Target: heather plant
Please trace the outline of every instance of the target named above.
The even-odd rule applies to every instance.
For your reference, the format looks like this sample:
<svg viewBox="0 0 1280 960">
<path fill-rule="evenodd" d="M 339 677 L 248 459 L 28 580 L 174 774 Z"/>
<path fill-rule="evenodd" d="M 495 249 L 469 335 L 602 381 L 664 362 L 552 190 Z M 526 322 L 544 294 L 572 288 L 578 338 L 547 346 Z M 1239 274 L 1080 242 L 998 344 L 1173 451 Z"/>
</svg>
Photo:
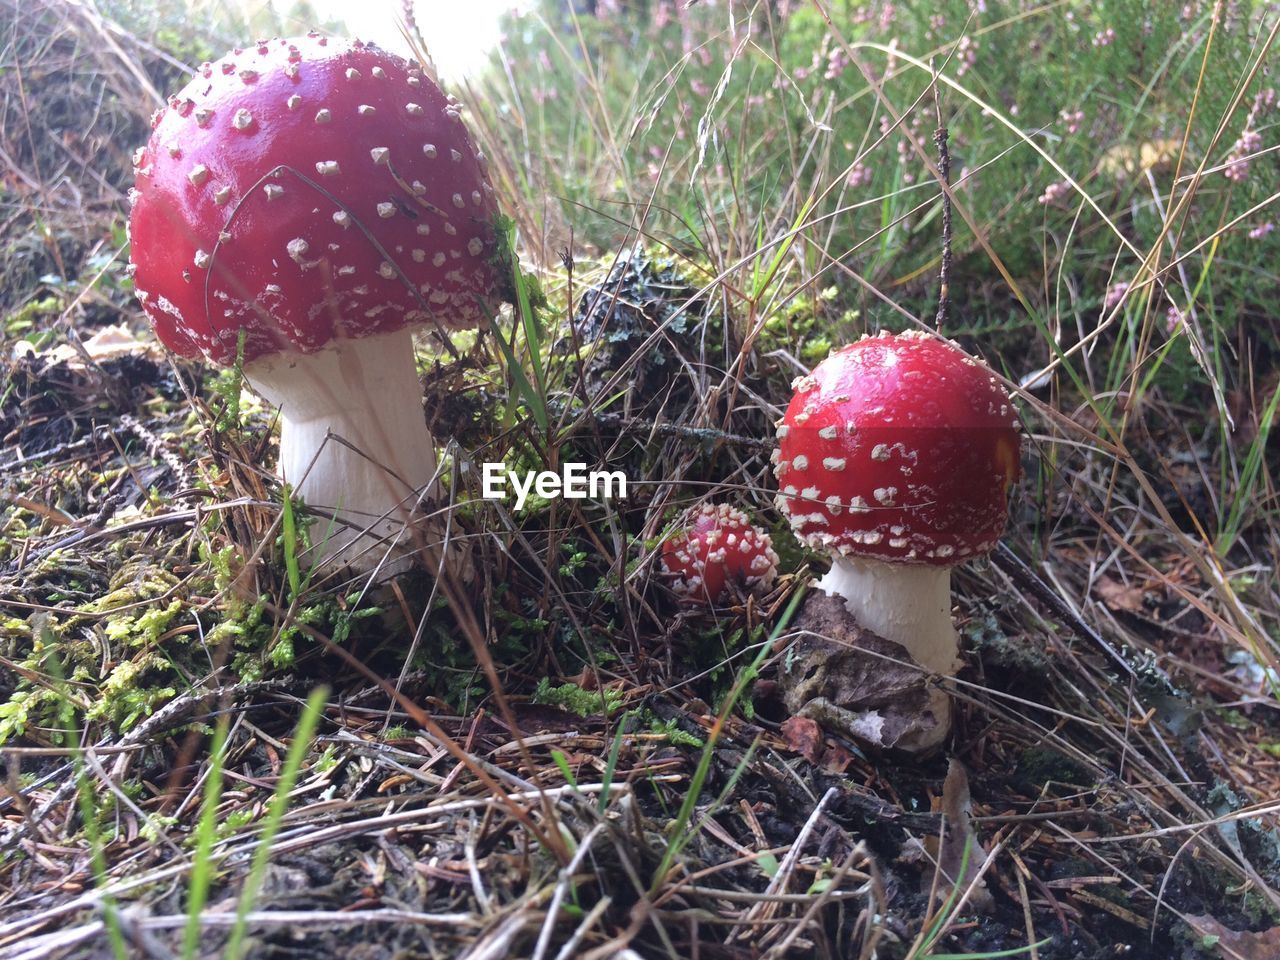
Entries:
<svg viewBox="0 0 1280 960">
<path fill-rule="evenodd" d="M 979 298 L 983 284 L 1002 275 L 1011 295 L 958 313 L 961 331 L 991 322 L 1006 330 L 1050 325 L 1051 305 L 1066 301 L 1074 328 L 1120 306 L 1107 293 L 1149 278 L 1141 264 L 1153 248 L 1179 260 L 1180 285 L 1159 284 L 1148 306 L 1162 317 L 1173 306 L 1193 325 L 1160 323 L 1191 340 L 1227 337 L 1264 305 L 1250 286 L 1202 272 L 1215 258 L 1245 271 L 1268 271 L 1272 156 L 1265 146 L 1276 120 L 1275 91 L 1259 61 L 1273 25 L 1265 5 L 1107 1 L 1089 4 L 945 0 L 939 3 L 679 3 L 601 4 L 594 16 L 569 17 L 554 3 L 511 18 L 485 97 L 494 118 L 520 116 L 520 124 L 494 123 L 493 130 L 523 162 L 516 184 L 554 237 L 572 220 L 576 238 L 609 250 L 626 240 L 633 226 L 732 275 L 748 267 L 757 248 L 790 230 L 802 205 L 811 203 L 797 249 L 804 273 L 787 278 L 794 291 L 824 272 L 843 289 L 839 310 L 859 309 L 864 320 L 896 322 L 881 293 L 926 314 L 939 231 L 933 136 L 940 113 L 949 129 L 956 216 L 957 299 Z M 938 73 L 936 104 L 930 67 Z"/>
</svg>

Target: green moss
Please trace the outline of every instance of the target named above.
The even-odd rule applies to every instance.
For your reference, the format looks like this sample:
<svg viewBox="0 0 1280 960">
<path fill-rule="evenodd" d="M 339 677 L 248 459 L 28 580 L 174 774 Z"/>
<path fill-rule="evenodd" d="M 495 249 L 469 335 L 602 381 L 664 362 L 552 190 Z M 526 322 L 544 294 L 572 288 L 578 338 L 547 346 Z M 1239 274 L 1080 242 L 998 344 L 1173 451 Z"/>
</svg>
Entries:
<svg viewBox="0 0 1280 960">
<path fill-rule="evenodd" d="M 607 688 L 592 691 L 586 690 L 573 683 L 567 683 L 552 687 L 549 679 L 544 677 L 539 682 L 532 698 L 534 703 L 558 707 L 583 717 L 593 716 L 603 714 L 608 716 L 621 706 L 623 698 L 620 692 Z"/>
</svg>

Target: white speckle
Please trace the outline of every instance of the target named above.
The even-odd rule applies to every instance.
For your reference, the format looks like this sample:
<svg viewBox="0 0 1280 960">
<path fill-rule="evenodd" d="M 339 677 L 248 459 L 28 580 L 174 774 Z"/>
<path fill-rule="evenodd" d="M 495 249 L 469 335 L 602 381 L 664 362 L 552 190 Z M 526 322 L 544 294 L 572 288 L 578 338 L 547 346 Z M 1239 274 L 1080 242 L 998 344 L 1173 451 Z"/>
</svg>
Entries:
<svg viewBox="0 0 1280 960">
<path fill-rule="evenodd" d="M 244 69 L 239 72 L 240 79 L 245 83 L 251 83 L 257 80 L 259 76 L 257 72 L 251 69 Z"/>
<path fill-rule="evenodd" d="M 871 455 L 872 459 L 878 461 L 883 462 L 889 460 L 890 445 L 882 443 L 874 446 Z"/>
<path fill-rule="evenodd" d="M 451 149 L 450 153 L 452 161 L 456 163 L 461 162 L 462 158 L 462 154 L 456 149 Z"/>
<path fill-rule="evenodd" d="M 442 252 L 437 252 L 433 258 L 432 262 L 434 267 L 440 267 L 444 265 L 446 261 L 446 255 Z"/>
<path fill-rule="evenodd" d="M 194 263 L 196 267 L 203 269 L 208 267 L 211 261 L 210 255 L 202 249 L 196 249 L 194 256 Z"/>
<path fill-rule="evenodd" d="M 430 159 L 433 159 L 439 154 L 434 144 L 427 143 L 423 145 L 423 152 L 426 157 Z"/>
<path fill-rule="evenodd" d="M 323 176 L 335 176 L 341 173 L 338 161 L 320 161 L 315 164 L 317 172 Z"/>
<path fill-rule="evenodd" d="M 835 440 L 838 434 L 837 426 L 829 425 L 818 430 L 818 434 L 820 438 L 827 440 Z"/>
<path fill-rule="evenodd" d="M 415 88 L 420 86 L 420 78 L 416 76 L 411 76 L 406 80 L 410 86 Z"/>
<path fill-rule="evenodd" d="M 166 149 L 169 156 L 173 159 L 179 159 L 182 155 L 182 150 L 177 144 L 169 144 Z"/>
<path fill-rule="evenodd" d="M 817 500 L 819 496 L 819 492 L 817 486 L 809 486 L 801 490 L 800 495 L 801 499 L 808 501 Z"/>
<path fill-rule="evenodd" d="M 482 201 L 482 194 L 478 191 L 472 191 L 471 198 L 473 205 L 480 205 Z"/>
<path fill-rule="evenodd" d="M 909 542 L 905 539 L 901 538 L 891 538 L 889 541 L 889 546 L 894 549 L 902 549 L 906 547 Z"/>
<path fill-rule="evenodd" d="M 361 78 L 361 73 L 356 68 L 349 68 L 345 71 L 345 75 L 348 80 L 357 80 Z"/>
<path fill-rule="evenodd" d="M 374 116 L 376 113 L 376 108 L 367 104 L 362 104 L 358 106 L 357 111 L 360 116 Z"/>
<path fill-rule="evenodd" d="M 376 165 L 389 165 L 389 148 L 385 147 L 375 147 L 370 150 L 370 154 L 373 161 Z"/>
<path fill-rule="evenodd" d="M 940 558 L 946 558 L 952 556 L 955 552 L 954 546 L 948 544 L 944 544 L 937 547 L 936 556 Z"/>
<path fill-rule="evenodd" d="M 309 245 L 306 240 L 300 238 L 296 238 L 289 241 L 286 246 L 289 256 L 297 262 L 301 264 L 303 259 L 309 250 Z"/>
<path fill-rule="evenodd" d="M 294 94 L 287 97 L 286 104 L 289 110 L 297 110 L 300 106 L 302 101 L 300 95 Z"/>
<path fill-rule="evenodd" d="M 382 67 L 378 66 L 372 67 L 371 73 L 374 78 L 381 79 L 386 79 L 386 74 Z"/>
<path fill-rule="evenodd" d="M 455 226 L 450 221 L 446 220 L 444 223 L 444 227 L 445 233 L 451 236 L 456 235 L 457 231 Z"/>
<path fill-rule="evenodd" d="M 421 249 L 413 249 L 411 252 L 412 259 L 418 263 L 423 263 L 425 260 L 425 251 Z"/>
<path fill-rule="evenodd" d="M 345 229 L 349 227 L 351 223 L 351 218 L 348 212 L 339 210 L 333 213 L 332 218 L 336 224 Z"/>
<path fill-rule="evenodd" d="M 411 190 L 415 196 L 420 196 L 426 193 L 427 188 L 421 181 L 415 180 L 411 185 Z"/>
<path fill-rule="evenodd" d="M 873 491 L 873 495 L 877 502 L 884 506 L 893 506 L 898 492 L 897 487 L 887 487 L 885 488 L 877 488 Z"/>
<path fill-rule="evenodd" d="M 808 465 L 808 457 L 802 454 L 797 454 L 792 461 L 792 465 L 795 470 L 802 471 L 807 469 Z"/>
<path fill-rule="evenodd" d="M 452 203 L 457 208 L 463 208 L 465 203 L 461 193 L 454 193 L 452 197 Z"/>
<path fill-rule="evenodd" d="M 331 118 L 331 114 L 330 110 L 326 108 L 319 109 L 315 116 L 315 123 L 320 124 L 326 124 L 330 122 Z"/>
<path fill-rule="evenodd" d="M 779 424 L 776 429 L 776 436 L 778 440 L 785 440 L 790 431 L 790 427 L 785 424 Z"/>
<path fill-rule="evenodd" d="M 352 275 L 356 272 L 356 268 L 350 265 L 346 265 L 338 268 L 337 272 L 339 276 L 348 276 Z"/>
<path fill-rule="evenodd" d="M 224 186 L 215 191 L 214 196 L 214 202 L 218 205 L 223 205 L 227 203 L 230 197 L 231 190 L 229 186 Z"/>
<path fill-rule="evenodd" d="M 839 516 L 843 510 L 843 505 L 839 497 L 833 495 L 826 499 L 825 504 L 832 515 Z"/>
<path fill-rule="evenodd" d="M 849 506 L 851 512 L 858 513 L 865 513 L 870 511 L 870 507 L 866 500 L 860 496 L 854 496 L 851 500 Z"/>
<path fill-rule="evenodd" d="M 483 242 L 478 238 L 473 238 L 469 241 L 467 249 L 471 256 L 479 256 L 483 250 Z"/>
<path fill-rule="evenodd" d="M 283 195 L 284 191 L 283 187 L 277 184 L 269 184 L 264 186 L 264 192 L 269 202 Z"/>
<path fill-rule="evenodd" d="M 195 111 L 194 116 L 198 126 L 203 127 L 208 125 L 214 115 L 214 111 L 207 108 L 199 108 Z"/>
<path fill-rule="evenodd" d="M 243 131 L 252 126 L 253 122 L 253 115 L 246 109 L 242 108 L 237 110 L 233 116 L 232 125 L 236 130 Z"/>
<path fill-rule="evenodd" d="M 394 267 L 388 262 L 384 261 L 380 263 L 378 270 L 381 276 L 386 279 L 391 279 L 395 277 L 396 273 Z"/>
<path fill-rule="evenodd" d="M 377 204 L 377 212 L 379 217 L 385 219 L 393 217 L 396 212 L 395 204 L 390 202 L 382 202 Z"/>
<path fill-rule="evenodd" d="M 428 236 L 430 233 L 430 228 L 428 224 L 424 223 L 420 223 L 416 225 L 415 231 L 419 236 Z"/>
<path fill-rule="evenodd" d="M 207 180 L 209 173 L 207 167 L 201 164 L 197 164 L 188 172 L 188 179 L 193 186 L 200 187 Z"/>
<path fill-rule="evenodd" d="M 829 471 L 838 472 L 845 470 L 847 463 L 846 458 L 823 458 L 823 468 Z"/>
<path fill-rule="evenodd" d="M 423 109 L 420 104 L 411 102 L 407 103 L 405 108 L 407 113 L 411 116 L 421 116 L 423 113 Z"/>
</svg>

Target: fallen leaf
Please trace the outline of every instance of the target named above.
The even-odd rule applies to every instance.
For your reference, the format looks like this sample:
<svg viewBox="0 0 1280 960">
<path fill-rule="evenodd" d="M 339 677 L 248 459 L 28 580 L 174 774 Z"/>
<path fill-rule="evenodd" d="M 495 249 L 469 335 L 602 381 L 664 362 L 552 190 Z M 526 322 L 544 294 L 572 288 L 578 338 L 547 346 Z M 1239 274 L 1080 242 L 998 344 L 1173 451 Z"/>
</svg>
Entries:
<svg viewBox="0 0 1280 960">
<path fill-rule="evenodd" d="M 1126 585 L 1110 577 L 1102 576 L 1096 581 L 1095 586 L 1098 595 L 1110 609 L 1136 613 L 1144 611 L 1144 592 L 1142 588 L 1135 585 Z"/>
<path fill-rule="evenodd" d="M 781 724 L 781 731 L 790 749 L 800 754 L 813 763 L 817 764 L 822 754 L 823 742 L 822 729 L 815 720 L 801 716 L 792 716 Z"/>
<path fill-rule="evenodd" d="M 1223 960 L 1280 960 L 1280 926 L 1260 932 L 1234 931 L 1210 916 L 1199 916 L 1187 916 L 1186 920 L 1193 930 L 1201 936 L 1205 947 L 1215 947 Z"/>
<path fill-rule="evenodd" d="M 967 770 L 959 761 L 951 759 L 943 786 L 942 809 L 944 821 L 944 831 L 938 857 L 938 868 L 941 874 L 938 890 L 939 897 L 945 900 L 952 890 L 958 888 L 962 896 L 967 895 L 967 910 L 976 913 L 988 913 L 995 905 L 980 871 L 988 853 L 974 832 L 971 822 L 971 798 Z"/>
</svg>

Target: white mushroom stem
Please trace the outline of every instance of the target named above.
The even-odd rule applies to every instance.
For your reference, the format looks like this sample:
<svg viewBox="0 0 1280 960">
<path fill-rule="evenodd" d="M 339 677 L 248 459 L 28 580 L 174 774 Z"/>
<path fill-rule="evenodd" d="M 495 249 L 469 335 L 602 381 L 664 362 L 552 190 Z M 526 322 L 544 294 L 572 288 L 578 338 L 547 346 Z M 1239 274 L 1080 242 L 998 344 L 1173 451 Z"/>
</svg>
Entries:
<svg viewBox="0 0 1280 960">
<path fill-rule="evenodd" d="M 315 353 L 287 352 L 262 357 L 244 366 L 245 378 L 260 395 L 280 409 L 281 441 L 278 473 L 311 508 L 332 511 L 337 518 L 332 524 L 323 516 L 310 529 L 314 563 L 332 559 L 366 571 L 380 564 L 389 550 L 394 561 L 416 546 L 409 527 L 416 517 L 419 498 L 434 494 L 437 462 L 433 439 L 424 420 L 421 388 L 416 372 L 412 337 L 408 329 L 359 339 L 342 339 Z M 407 564 L 402 560 L 389 564 L 392 570 L 403 569 Z"/>
<path fill-rule="evenodd" d="M 904 647 L 917 664 L 929 671 L 944 676 L 954 676 L 958 663 L 958 636 L 951 618 L 951 567 L 924 564 L 892 563 L 867 558 L 836 557 L 829 572 L 817 584 L 829 594 L 841 597 L 850 613 L 860 626 Z M 950 698 L 944 690 L 934 689 L 928 706 L 939 720 L 938 726 L 911 743 L 899 743 L 905 749 L 924 750 L 943 742 L 950 728 Z"/>
</svg>

